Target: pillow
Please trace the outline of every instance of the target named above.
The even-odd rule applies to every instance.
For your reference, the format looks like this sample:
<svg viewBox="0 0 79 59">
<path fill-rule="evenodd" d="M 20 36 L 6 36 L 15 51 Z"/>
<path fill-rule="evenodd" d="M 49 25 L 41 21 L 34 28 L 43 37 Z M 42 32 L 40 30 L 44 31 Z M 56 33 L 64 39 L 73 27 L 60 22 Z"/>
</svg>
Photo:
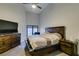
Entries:
<svg viewBox="0 0 79 59">
<path fill-rule="evenodd" d="M 57 33 L 55 33 L 53 34 L 59 37 L 59 39 L 63 39 L 62 38 L 61 34 Z"/>
<path fill-rule="evenodd" d="M 42 37 L 50 39 L 55 39 L 59 40 L 63 37 L 58 33 L 49 33 L 45 34 L 46 33 L 42 34 Z"/>
</svg>

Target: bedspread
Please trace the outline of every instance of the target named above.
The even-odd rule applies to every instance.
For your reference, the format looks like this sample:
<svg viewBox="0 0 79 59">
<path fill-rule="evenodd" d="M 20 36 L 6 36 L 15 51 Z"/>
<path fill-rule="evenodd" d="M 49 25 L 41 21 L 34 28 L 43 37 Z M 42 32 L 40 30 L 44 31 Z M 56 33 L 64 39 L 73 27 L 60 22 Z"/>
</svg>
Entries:
<svg viewBox="0 0 79 59">
<path fill-rule="evenodd" d="M 42 48 L 46 46 L 49 46 L 57 44 L 61 38 L 62 37 L 59 37 L 57 33 L 57 36 L 55 32 L 54 34 L 50 34 L 42 35 L 35 35 L 28 37 L 30 43 L 33 49 L 34 51 L 34 49 L 38 49 Z"/>
</svg>

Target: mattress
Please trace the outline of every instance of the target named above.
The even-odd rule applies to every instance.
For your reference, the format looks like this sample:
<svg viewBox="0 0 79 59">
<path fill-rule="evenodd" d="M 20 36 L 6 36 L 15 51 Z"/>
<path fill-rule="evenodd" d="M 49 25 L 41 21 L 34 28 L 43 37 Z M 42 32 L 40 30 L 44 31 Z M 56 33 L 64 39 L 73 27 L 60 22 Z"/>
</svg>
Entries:
<svg viewBox="0 0 79 59">
<path fill-rule="evenodd" d="M 36 49 L 39 49 L 44 47 L 53 45 L 58 44 L 60 39 L 61 39 L 61 35 L 57 33 L 49 34 L 51 33 L 47 34 L 48 33 L 40 35 L 35 35 L 28 37 L 30 45 L 31 45 L 32 49 L 29 50 L 32 51 Z"/>
</svg>

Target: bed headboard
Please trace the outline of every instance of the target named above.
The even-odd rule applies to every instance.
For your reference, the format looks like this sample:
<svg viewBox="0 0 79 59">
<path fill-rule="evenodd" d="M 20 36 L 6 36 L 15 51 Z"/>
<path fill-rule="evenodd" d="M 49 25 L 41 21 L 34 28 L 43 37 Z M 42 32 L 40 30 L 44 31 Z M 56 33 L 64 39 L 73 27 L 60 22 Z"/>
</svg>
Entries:
<svg viewBox="0 0 79 59">
<path fill-rule="evenodd" d="M 62 35 L 62 38 L 66 39 L 65 38 L 65 26 L 59 26 L 57 27 L 49 27 L 45 28 L 45 32 L 56 33 L 58 33 Z"/>
</svg>

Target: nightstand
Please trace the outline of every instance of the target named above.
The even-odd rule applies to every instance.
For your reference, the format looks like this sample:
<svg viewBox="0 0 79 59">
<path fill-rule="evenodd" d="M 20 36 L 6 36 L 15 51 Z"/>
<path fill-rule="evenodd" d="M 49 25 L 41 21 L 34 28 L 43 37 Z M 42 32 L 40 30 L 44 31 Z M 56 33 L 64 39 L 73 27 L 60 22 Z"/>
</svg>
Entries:
<svg viewBox="0 0 79 59">
<path fill-rule="evenodd" d="M 73 42 L 66 40 L 62 40 L 64 41 L 60 41 L 59 43 L 60 47 L 60 50 L 69 55 L 72 55 L 70 56 L 76 55 L 76 51 L 75 44 Z"/>
</svg>

